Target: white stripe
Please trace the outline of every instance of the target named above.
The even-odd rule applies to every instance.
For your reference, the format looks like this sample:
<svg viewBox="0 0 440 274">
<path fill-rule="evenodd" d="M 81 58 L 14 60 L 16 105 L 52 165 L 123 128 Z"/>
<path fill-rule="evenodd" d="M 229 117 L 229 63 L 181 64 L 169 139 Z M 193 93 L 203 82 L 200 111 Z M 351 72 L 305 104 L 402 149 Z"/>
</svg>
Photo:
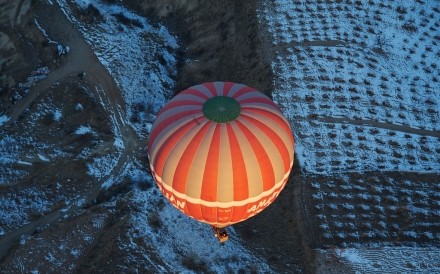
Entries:
<svg viewBox="0 0 440 274">
<path fill-rule="evenodd" d="M 170 192 L 174 195 L 180 199 L 185 200 L 191 203 L 209 207 L 229 208 L 235 206 L 242 206 L 259 201 L 262 198 L 269 195 L 276 189 L 283 185 L 283 181 L 289 177 L 290 172 L 293 165 L 293 160 L 290 164 L 290 168 L 288 172 L 284 175 L 282 180 L 274 185 L 271 189 L 265 191 L 254 197 L 251 197 L 245 200 L 239 201 L 233 201 L 224 203 L 220 202 L 212 202 L 203 200 L 199 198 L 188 197 L 187 195 L 180 193 L 176 191 L 170 186 L 163 181 L 161 177 L 157 175 L 156 178 L 163 188 Z M 154 174 L 154 167 L 150 166 Z"/>
<path fill-rule="evenodd" d="M 179 115 L 179 117 L 175 120 L 179 119 L 184 118 L 183 113 L 184 112 L 188 111 L 198 111 L 198 112 L 202 113 L 202 111 L 203 103 L 201 103 L 197 105 L 185 105 L 175 106 L 167 110 L 162 112 L 156 119 L 154 123 L 154 127 L 158 126 L 165 120 L 171 116 L 175 115 Z M 195 112 L 195 114 L 190 114 L 193 115 L 199 115 L 197 114 L 199 113 Z"/>
<path fill-rule="evenodd" d="M 260 168 L 261 162 L 260 164 L 258 160 L 254 150 L 251 144 L 255 140 L 249 140 L 235 121 L 231 125 L 237 138 L 245 166 L 246 174 L 248 182 L 248 192 L 250 197 L 257 195 L 263 191 L 263 180 L 262 173 Z M 240 121 L 246 129 L 247 128 L 242 121 Z"/>
<path fill-rule="evenodd" d="M 209 129 L 205 134 L 194 156 L 193 163 L 190 168 L 186 185 L 185 193 L 192 197 L 200 197 L 202 189 L 203 178 L 206 167 L 206 163 L 208 156 L 209 150 L 216 125 L 215 123 L 210 123 Z"/>
<path fill-rule="evenodd" d="M 162 130 L 156 137 L 150 147 L 150 153 L 151 159 L 154 163 L 157 153 L 162 147 L 165 142 L 177 131 L 181 130 L 182 126 L 187 124 L 192 122 L 190 121 L 194 121 L 193 126 L 194 127 L 198 126 L 199 124 L 204 123 L 208 121 L 202 114 L 198 114 L 193 116 L 187 116 L 175 121 L 164 128 Z M 193 130 L 190 127 L 187 131 Z M 152 132 L 154 132 L 154 128 L 153 130 Z"/>
<path fill-rule="evenodd" d="M 209 88 L 204 85 L 205 84 L 198 84 L 200 85 L 193 86 L 188 89 L 194 89 L 199 91 L 204 94 L 209 98 L 214 97 L 211 93 Z"/>
<path fill-rule="evenodd" d="M 290 139 L 291 132 L 286 132 L 285 129 L 271 118 L 270 117 L 263 114 L 258 114 L 254 112 L 248 110 L 244 110 L 242 114 L 249 117 L 253 118 L 270 127 L 281 139 L 289 154 L 289 158 L 293 161 L 293 143 L 291 137 Z M 288 127 L 289 129 L 291 125 L 287 122 L 283 119 Z"/>
<path fill-rule="evenodd" d="M 213 82 L 213 83 L 215 90 L 217 96 L 222 96 L 223 92 L 224 84 L 224 82 Z"/>
<path fill-rule="evenodd" d="M 284 166 L 282 157 L 275 144 L 271 138 L 255 124 L 251 121 L 244 123 L 246 121 L 242 121 L 246 127 L 252 134 L 256 136 L 257 140 L 261 145 L 270 162 L 272 169 L 274 173 L 274 181 L 281 180 L 282 173 L 284 172 Z M 283 132 L 275 132 L 275 134 L 280 135 L 285 135 L 283 130 Z M 272 125 L 270 124 L 263 124 L 266 125 Z M 276 123 L 271 123 L 274 124 Z"/>
<path fill-rule="evenodd" d="M 252 99 L 257 98 L 261 98 L 266 100 L 269 102 L 271 102 L 270 98 L 265 95 L 259 91 L 255 90 L 250 90 L 252 91 L 247 91 L 247 92 L 242 94 L 236 98 L 235 99 L 239 102 L 240 102 L 247 99 L 252 98 Z"/>
<path fill-rule="evenodd" d="M 232 97 L 240 90 L 247 87 L 246 85 L 240 84 L 233 84 L 228 92 L 228 95 L 226 96 Z M 248 92 L 252 92 L 254 91 L 250 91 Z"/>
<path fill-rule="evenodd" d="M 220 147 L 218 163 L 218 172 L 216 185 L 217 189 L 217 194 L 216 201 L 226 202 L 233 201 L 234 197 L 233 174 L 232 163 L 231 146 L 226 125 L 223 123 L 219 124 L 220 128 L 220 142 L 219 147 Z"/>
<path fill-rule="evenodd" d="M 199 133 L 201 129 L 208 121 L 195 126 L 188 130 L 175 145 L 170 152 L 166 160 L 165 161 L 163 170 L 162 175 L 164 177 L 165 181 L 169 181 L 170 183 L 174 183 L 173 180 L 178 165 L 186 149 L 188 148 L 189 144 L 193 139 L 195 135 Z"/>
</svg>

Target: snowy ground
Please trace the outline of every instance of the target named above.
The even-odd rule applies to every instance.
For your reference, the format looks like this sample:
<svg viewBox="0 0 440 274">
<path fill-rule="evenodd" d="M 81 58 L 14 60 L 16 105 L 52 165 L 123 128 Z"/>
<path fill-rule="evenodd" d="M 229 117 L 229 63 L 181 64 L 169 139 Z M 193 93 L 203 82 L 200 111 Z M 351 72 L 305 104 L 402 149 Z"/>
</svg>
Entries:
<svg viewBox="0 0 440 274">
<path fill-rule="evenodd" d="M 292 3 L 280 1 L 264 6 L 260 18 L 274 36 L 273 45 L 278 51 L 272 67 L 277 76 L 273 98 L 281 106 L 293 125 L 299 164 L 306 173 L 326 175 L 335 174 L 335 181 L 311 185 L 314 192 L 311 198 L 316 202 L 317 215 L 324 238 L 336 238 L 346 244 L 363 239 L 372 240 L 393 237 L 416 240 L 421 239 L 439 241 L 440 235 L 436 232 L 440 223 L 431 221 L 440 215 L 438 184 L 421 183 L 422 187 L 413 186 L 414 182 L 398 182 L 388 178 L 352 181 L 344 173 L 409 171 L 425 173 L 436 172 L 440 167 L 439 132 L 439 98 L 435 92 L 440 89 L 438 66 L 438 46 L 439 10 L 435 8 L 435 0 L 422 4 L 414 2 L 384 4 L 380 1 L 357 1 L 349 5 L 341 1 L 325 4 L 315 1 L 296 1 Z M 103 18 L 93 24 L 84 24 L 70 16 L 77 23 L 99 58 L 118 82 L 130 107 L 128 120 L 133 115 L 138 103 L 149 107 L 140 111 L 140 120 L 152 122 L 155 117 L 147 114 L 157 112 L 171 95 L 173 68 L 176 62 L 172 52 L 178 47 L 177 39 L 171 36 L 163 26 L 151 26 L 145 19 L 125 10 L 121 7 L 104 4 L 98 1 L 76 1 L 85 10 L 90 3 L 99 10 Z M 187 220 L 167 204 L 159 214 L 149 208 L 152 201 L 160 198 L 149 192 L 138 192 L 132 198 L 152 218 L 158 218 L 162 225 L 159 234 L 150 229 L 151 224 L 139 222 L 146 215 L 132 216 L 140 237 L 152 239 L 165 248 L 158 250 L 161 257 L 173 257 L 190 250 L 198 259 L 213 253 L 219 265 L 226 259 L 211 250 L 211 245 L 203 245 L 203 240 L 194 248 L 188 240 L 189 235 L 169 233 L 177 220 L 184 226 L 194 227 L 194 222 Z M 400 223 L 388 219 L 401 216 L 398 212 L 402 206 L 411 215 L 421 215 L 427 219 L 421 226 L 402 228 Z M 139 134 L 147 134 L 149 127 L 133 121 Z M 229 246 L 229 253 L 243 254 L 240 246 Z M 366 191 L 371 181 L 376 183 L 375 196 Z M 353 220 L 358 218 L 366 220 L 364 230 Z M 210 233 L 201 227 L 200 239 L 207 239 Z M 158 54 L 162 56 L 160 65 L 152 61 Z M 68 5 L 60 1 L 68 15 Z M 311 46 L 307 46 L 307 41 L 318 41 Z M 416 202 L 411 200 L 417 195 L 422 198 Z M 177 267 L 181 263 L 173 264 L 171 259 L 170 266 Z M 435 258 L 439 254 L 428 249 L 432 253 Z M 334 41 L 327 44 L 319 41 Z M 121 25 L 121 18 L 127 18 Z M 165 243 L 163 239 L 172 239 Z"/>
<path fill-rule="evenodd" d="M 334 251 L 336 256 L 345 261 L 358 273 L 440 273 L 440 263 L 438 259 L 440 255 L 440 250 L 431 248 L 413 247 L 383 247 L 381 248 L 373 248 L 369 249 L 363 248 L 356 249 L 352 248 L 344 249 L 338 249 Z"/>
<path fill-rule="evenodd" d="M 338 253 L 360 273 L 380 272 L 384 273 L 398 271 L 402 273 L 427 272 L 438 272 L 440 233 L 440 185 L 438 173 L 440 169 L 440 61 L 440 10 L 437 1 L 385 1 L 372 0 L 350 1 L 313 1 L 300 0 L 264 2 L 259 18 L 274 37 L 272 44 L 275 51 L 275 59 L 272 64 L 276 77 L 273 99 L 281 105 L 292 125 L 296 141 L 295 150 L 298 161 L 309 182 L 310 196 L 305 197 L 314 207 L 312 211 L 319 229 L 319 235 L 325 245 L 356 247 Z M 370 248 L 390 245 L 395 241 L 416 247 L 401 248 L 397 247 Z M 406 253 L 424 255 L 396 259 Z M 420 241 L 430 246 L 425 249 L 416 246 Z M 350 254 L 359 254 L 359 260 L 354 260 Z M 413 172 L 420 175 L 404 176 Z"/>
<path fill-rule="evenodd" d="M 164 26 L 152 26 L 146 19 L 135 14 L 118 5 L 111 5 L 98 1 L 89 1 L 79 0 L 75 3 L 82 9 L 87 9 L 91 3 L 103 17 L 95 24 L 85 24 L 75 18 L 70 6 L 65 1 L 58 1 L 67 15 L 79 28 L 99 59 L 112 75 L 123 92 L 128 108 L 126 120 L 130 122 L 140 136 L 145 136 L 154 120 L 154 116 L 172 95 L 175 62 L 174 51 L 178 46 L 176 38 L 170 35 Z M 180 273 L 184 273 L 193 268 L 220 273 L 238 270 L 266 272 L 271 270 L 263 259 L 256 257 L 243 247 L 233 230 L 229 230 L 231 239 L 227 245 L 219 246 L 210 228 L 183 215 L 166 201 L 156 189 L 133 191 L 129 201 L 137 208 L 130 217 L 131 228 L 126 235 L 132 239 L 129 245 L 125 244 L 119 248 L 129 251 L 142 250 L 143 246 L 154 246 L 159 257 L 172 269 Z M 132 181 L 153 184 L 152 177 L 145 171 L 146 167 L 137 162 L 127 163 L 121 178 L 128 174 Z M 96 159 L 96 166 L 110 174 L 115 159 L 107 159 Z M 99 178 L 105 175 L 89 166 L 92 174 Z M 121 18 L 135 23 L 125 24 L 117 19 Z M 78 129 L 81 133 L 89 129 L 85 126 Z M 158 265 L 157 271 L 165 271 Z M 135 244 L 139 241 L 144 243 L 140 245 Z M 102 169 L 102 165 L 110 167 Z M 137 116 L 135 120 L 129 118 Z M 158 63 L 157 59 L 164 61 Z"/>
<path fill-rule="evenodd" d="M 440 91 L 440 39 L 440 11 L 437 1 L 408 1 L 384 2 L 379 0 L 319 1 L 264 1 L 258 15 L 261 23 L 273 36 L 272 45 L 276 53 L 272 65 L 275 75 L 273 97 L 291 122 L 295 134 L 297 159 L 304 173 L 309 179 L 308 196 L 319 231 L 317 237 L 326 244 L 337 244 L 339 248 L 317 250 L 345 263 L 359 273 L 392 272 L 439 272 L 440 212 L 440 185 L 437 174 L 440 169 Z M 142 253 L 137 265 L 149 265 L 156 255 L 164 265 L 156 265 L 158 272 L 172 269 L 180 273 L 199 270 L 218 272 L 272 272 L 268 263 L 245 248 L 233 229 L 229 230 L 231 241 L 220 247 L 209 228 L 182 215 L 165 200 L 156 188 L 145 164 L 129 157 L 118 176 L 110 176 L 125 148 L 115 117 L 109 117 L 114 136 L 112 156 L 97 157 L 87 162 L 88 174 L 98 180 L 108 178 L 101 188 L 108 189 L 127 177 L 134 185 L 126 197 L 131 208 L 126 233 L 127 241 L 121 241 L 119 249 L 127 252 L 127 260 L 136 260 L 135 253 Z M 119 85 L 127 105 L 127 116 L 121 118 L 128 126 L 132 126 L 141 140 L 146 138 L 156 114 L 172 95 L 179 42 L 162 24 L 154 24 L 121 6 L 98 0 L 58 1 L 64 12 L 77 27 Z M 0 186 L 16 182 L 27 175 L 25 169 L 13 169 L 16 165 L 31 166 L 36 162 L 56 161 L 68 156 L 41 141 L 13 135 L 0 138 Z M 48 212 L 53 205 L 48 203 L 44 193 L 35 188 L 30 188 L 21 193 L 2 196 L 0 216 L 5 228 L 0 227 L 0 236 L 7 234 L 9 228 L 27 223 L 31 217 L 28 212 L 38 214 Z M 77 248 L 77 243 L 50 239 L 54 250 L 48 249 L 40 264 L 49 264 L 51 270 L 67 271 L 76 265 L 62 266 L 67 256 L 78 263 L 85 250 Z M 50 115 L 56 121 L 63 121 L 62 111 L 52 101 L 36 104 L 31 121 Z M 75 231 L 83 236 L 82 246 L 91 246 L 92 229 L 101 230 L 106 217 L 94 219 L 89 232 Z M 73 135 L 85 135 L 95 138 L 99 131 L 84 122 L 73 129 Z M 46 68 L 41 68 L 20 86 L 25 89 L 49 73 Z M 76 160 L 90 158 L 93 148 L 86 147 Z M 391 241 L 410 243 L 407 247 L 390 247 Z M 8 122 L 9 116 L 0 113 L 0 126 Z M 411 172 L 417 174 L 403 180 L 400 172 Z M 117 202 L 111 201 L 102 205 L 112 210 Z M 81 113 L 83 106 L 78 104 L 74 107 Z M 423 242 L 426 247 L 420 247 L 417 242 Z M 45 240 L 34 237 L 36 242 Z M 25 245 L 27 238 L 19 244 Z M 61 211 L 69 208 L 69 203 Z"/>
<path fill-rule="evenodd" d="M 440 98 L 437 93 L 440 89 L 439 50 L 440 12 L 437 1 L 427 1 L 423 4 L 412 1 L 383 3 L 383 1 L 365 1 L 352 1 L 351 5 L 341 1 L 326 4 L 319 1 L 296 1 L 289 3 L 282 1 L 266 4 L 262 19 L 274 36 L 273 46 L 279 49 L 272 67 L 278 76 L 274 100 L 284 106 L 286 114 L 295 127 L 296 151 L 302 168 L 308 172 L 322 174 L 346 172 L 362 172 L 367 170 L 435 172 L 440 169 L 439 131 L 440 127 Z M 308 41 L 315 41 L 314 46 L 306 46 Z M 323 41 L 339 41 L 333 45 Z"/>
<path fill-rule="evenodd" d="M 122 91 L 127 104 L 127 114 L 126 121 L 130 120 L 137 133 L 146 136 L 154 119 L 155 115 L 172 95 L 172 91 L 175 84 L 173 78 L 176 73 L 176 65 L 175 52 L 178 47 L 177 37 L 172 36 L 164 26 L 160 25 L 153 26 L 146 18 L 139 16 L 120 5 L 110 5 L 100 1 L 79 0 L 75 2 L 80 11 L 86 12 L 90 5 L 99 11 L 100 16 L 92 15 L 95 21 L 91 24 L 79 20 L 73 16 L 67 1 L 59 0 L 58 3 L 62 6 L 65 13 L 79 28 L 101 62 L 115 79 Z"/>
</svg>

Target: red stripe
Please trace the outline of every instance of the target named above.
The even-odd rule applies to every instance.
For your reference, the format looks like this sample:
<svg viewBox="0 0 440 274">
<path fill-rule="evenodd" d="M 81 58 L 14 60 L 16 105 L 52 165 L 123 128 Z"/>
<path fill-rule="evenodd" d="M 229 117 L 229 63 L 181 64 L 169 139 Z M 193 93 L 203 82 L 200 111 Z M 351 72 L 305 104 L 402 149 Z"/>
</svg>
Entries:
<svg viewBox="0 0 440 274">
<path fill-rule="evenodd" d="M 203 177 L 201 189 L 201 199 L 207 201 L 217 201 L 217 196 L 218 172 L 220 148 L 220 132 L 221 126 L 217 124 L 213 124 L 215 127 L 211 142 L 209 149 L 208 156 L 206 160 L 206 164 L 205 168 L 203 172 Z"/>
<path fill-rule="evenodd" d="M 217 221 L 217 207 L 211 207 L 200 205 L 203 218 L 204 221 L 208 223 L 216 223 Z"/>
<path fill-rule="evenodd" d="M 181 106 L 202 106 L 204 102 L 200 102 L 192 100 L 173 100 L 175 101 L 170 101 L 166 106 L 161 109 L 157 116 L 158 117 L 163 113 L 169 109 Z"/>
<path fill-rule="evenodd" d="M 256 92 L 260 92 L 258 91 L 257 91 L 253 88 L 246 86 L 243 87 L 232 96 L 232 98 L 236 99 L 238 97 L 245 93 L 253 91 Z"/>
<path fill-rule="evenodd" d="M 158 150 L 156 154 L 158 156 L 154 159 L 152 164 L 155 168 L 156 173 L 161 177 L 163 177 L 162 174 L 165 163 L 174 147 L 180 140 L 189 130 L 195 126 L 194 122 L 192 121 L 187 122 L 189 123 L 184 124 L 166 140 Z"/>
<path fill-rule="evenodd" d="M 209 97 L 204 91 L 200 91 L 200 90 L 193 88 L 195 87 L 191 87 L 179 93 L 180 94 L 189 94 L 197 96 L 204 99 L 208 99 Z M 174 98 L 177 98 L 178 94 L 177 96 Z"/>
<path fill-rule="evenodd" d="M 279 155 L 280 155 L 283 161 L 284 171 L 284 173 L 288 171 L 290 168 L 290 162 L 293 160 L 290 157 L 289 151 L 287 147 L 287 146 L 291 144 L 285 144 L 282 139 L 279 135 L 283 133 L 276 133 L 272 128 L 260 121 L 252 117 L 250 117 L 246 115 L 242 115 L 241 118 L 249 123 L 254 125 L 264 133 L 272 142 L 276 147 Z M 290 131 L 285 133 L 291 135 Z"/>
<path fill-rule="evenodd" d="M 240 100 L 239 99 L 239 103 L 243 105 L 243 107 L 245 107 L 247 106 L 243 104 L 261 103 L 263 103 L 275 108 L 275 109 L 281 113 L 282 112 L 280 108 L 272 101 L 269 98 L 265 97 L 253 97 L 251 98 L 247 98 Z M 248 106 L 251 107 L 253 106 Z"/>
<path fill-rule="evenodd" d="M 294 142 L 293 137 L 291 133 L 291 129 L 290 126 L 286 120 L 285 120 L 274 112 L 259 108 L 251 107 L 242 107 L 242 112 L 244 115 L 248 111 L 251 113 L 260 114 L 258 115 L 264 116 L 270 119 L 281 127 L 282 127 L 285 132 L 289 133 L 288 135 L 293 145 Z M 282 113 L 278 113 L 284 117 Z"/>
<path fill-rule="evenodd" d="M 224 208 L 218 207 L 205 206 L 200 204 L 195 204 L 188 201 L 185 202 L 185 206 L 184 213 L 199 221 L 218 226 L 226 226 L 231 225 L 249 218 L 263 210 L 273 203 L 279 194 L 285 186 L 286 179 L 283 184 L 278 187 L 271 192 L 254 202 L 248 203 L 241 206 L 233 206 Z"/>
<path fill-rule="evenodd" d="M 232 159 L 233 181 L 234 201 L 240 201 L 249 198 L 248 180 L 244 158 L 237 138 L 233 128 L 230 124 L 226 124 L 227 132 L 229 140 L 231 157 Z"/>
<path fill-rule="evenodd" d="M 257 159 L 259 165 L 259 169 L 263 180 L 263 191 L 269 190 L 275 183 L 275 177 L 274 172 L 271 161 L 264 148 L 255 135 L 240 121 L 236 120 L 237 125 L 241 130 L 247 139 L 252 148 L 253 151 Z"/>
<path fill-rule="evenodd" d="M 236 83 L 228 82 L 224 82 L 224 86 L 222 95 L 224 96 L 228 96 L 229 92 L 231 89 L 235 84 Z"/>
<path fill-rule="evenodd" d="M 151 151 L 151 146 L 159 134 L 167 127 L 174 122 L 178 120 L 197 113 L 200 113 L 200 110 L 189 110 L 187 111 L 182 111 L 172 115 L 164 120 L 158 124 L 154 124 L 149 138 L 148 146 Z"/>
<path fill-rule="evenodd" d="M 225 223 L 229 223 L 230 219 L 231 219 L 232 211 L 232 207 L 227 208 L 223 208 L 219 207 L 217 209 L 217 222 L 220 223 L 224 224 Z"/>
<path fill-rule="evenodd" d="M 241 221 L 248 216 L 247 210 L 247 206 L 245 205 L 243 206 L 236 206 L 232 207 L 232 211 L 231 218 L 229 221 L 229 223 L 235 223 Z"/>
<path fill-rule="evenodd" d="M 184 212 L 185 214 L 194 218 L 198 220 L 203 220 L 203 217 L 200 204 L 194 204 L 186 201 L 185 204 Z"/>
<path fill-rule="evenodd" d="M 185 193 L 187 186 L 188 176 L 190 171 L 192 167 L 193 161 L 200 144 L 205 136 L 206 133 L 209 128 L 210 123 L 205 123 L 198 131 L 188 145 L 184 151 L 182 156 L 180 159 L 173 176 L 173 180 L 172 185 L 173 189 L 181 193 Z"/>
<path fill-rule="evenodd" d="M 201 84 L 208 89 L 212 96 L 218 96 L 218 94 L 216 90 L 215 86 L 213 82 L 210 82 L 208 83 Z"/>
</svg>

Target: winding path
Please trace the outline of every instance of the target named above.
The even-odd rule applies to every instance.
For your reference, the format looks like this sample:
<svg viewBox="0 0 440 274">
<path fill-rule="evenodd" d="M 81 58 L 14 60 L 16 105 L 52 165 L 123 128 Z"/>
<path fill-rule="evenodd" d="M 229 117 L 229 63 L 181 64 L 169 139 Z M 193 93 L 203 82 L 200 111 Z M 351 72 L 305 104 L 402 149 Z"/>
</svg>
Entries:
<svg viewBox="0 0 440 274">
<path fill-rule="evenodd" d="M 46 29 L 51 28 L 51 32 L 57 33 L 63 37 L 63 44 L 70 46 L 70 52 L 64 58 L 59 68 L 53 71 L 44 79 L 38 82 L 30 91 L 28 95 L 16 103 L 9 114 L 10 118 L 2 127 L 11 127 L 36 98 L 50 89 L 51 85 L 60 81 L 67 77 L 76 75 L 81 72 L 85 72 L 86 79 L 95 84 L 95 98 L 100 98 L 108 115 L 113 117 L 113 125 L 116 130 L 115 135 L 121 137 L 124 145 L 117 163 L 110 174 L 95 182 L 92 188 L 83 195 L 62 209 L 51 212 L 32 222 L 16 229 L 0 238 L 0 260 L 7 255 L 8 251 L 17 243 L 22 235 L 31 234 L 39 227 L 52 224 L 62 217 L 69 215 L 95 199 L 107 181 L 117 177 L 135 155 L 142 147 L 139 138 L 134 130 L 126 121 L 125 102 L 116 83 L 105 67 L 101 64 L 91 48 L 62 11 L 58 4 L 51 5 L 44 1 L 40 1 L 33 6 L 37 14 L 51 14 L 46 18 L 37 18 L 38 22 Z M 57 24 L 52 24 L 56 20 Z"/>
</svg>

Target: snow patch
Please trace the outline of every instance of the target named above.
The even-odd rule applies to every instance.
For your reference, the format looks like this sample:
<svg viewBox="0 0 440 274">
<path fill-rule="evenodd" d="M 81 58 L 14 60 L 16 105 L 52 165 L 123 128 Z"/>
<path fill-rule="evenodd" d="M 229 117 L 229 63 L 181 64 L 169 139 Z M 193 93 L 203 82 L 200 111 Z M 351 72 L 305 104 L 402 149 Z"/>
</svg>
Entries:
<svg viewBox="0 0 440 274">
<path fill-rule="evenodd" d="M 74 2 L 84 10 L 91 4 L 96 8 L 103 17 L 102 21 L 91 24 L 85 24 L 73 17 L 66 0 L 57 0 L 72 22 L 77 25 L 101 62 L 109 71 L 114 78 L 122 92 L 128 106 L 127 115 L 124 120 L 130 120 L 137 133 L 146 137 L 149 129 L 145 122 L 153 122 L 156 114 L 173 95 L 172 91 L 175 84 L 173 77 L 177 74 L 176 67 L 177 62 L 175 52 L 179 46 L 177 39 L 163 26 L 159 24 L 154 26 L 145 18 L 138 15 L 118 4 L 111 4 L 96 0 L 78 0 Z"/>
<path fill-rule="evenodd" d="M 32 166 L 32 163 L 20 160 L 18 160 L 17 163 L 23 165 Z"/>
<path fill-rule="evenodd" d="M 119 154 L 115 155 L 106 155 L 102 157 L 97 157 L 93 158 L 92 162 L 87 164 L 88 170 L 88 174 L 95 177 L 95 178 L 102 179 L 106 176 L 108 176 L 117 164 L 120 156 Z"/>
<path fill-rule="evenodd" d="M 62 117 L 62 114 L 60 110 L 59 109 L 55 109 L 53 112 L 53 116 L 55 121 L 60 121 Z"/>
<path fill-rule="evenodd" d="M 123 138 L 117 137 L 116 137 L 114 142 L 114 146 L 119 150 L 124 150 L 125 146 L 124 147 L 124 143 L 122 139 Z"/>
<path fill-rule="evenodd" d="M 39 159 L 46 162 L 47 162 L 51 161 L 46 157 L 40 154 L 37 154 Z"/>
<path fill-rule="evenodd" d="M 1 115 L 0 118 L 0 126 L 4 125 L 4 124 L 10 120 L 10 117 L 9 117 L 5 115 Z"/>
<path fill-rule="evenodd" d="M 79 135 L 83 135 L 89 133 L 94 133 L 93 129 L 88 125 L 81 125 L 80 127 L 75 130 L 75 134 Z"/>
<path fill-rule="evenodd" d="M 414 273 L 440 273 L 440 264 L 437 263 L 440 261 L 440 250 L 436 248 L 410 247 L 384 247 L 382 248 L 362 248 L 356 249 L 352 248 L 342 249 L 335 249 L 334 254 L 347 262 L 359 273 Z"/>
</svg>

